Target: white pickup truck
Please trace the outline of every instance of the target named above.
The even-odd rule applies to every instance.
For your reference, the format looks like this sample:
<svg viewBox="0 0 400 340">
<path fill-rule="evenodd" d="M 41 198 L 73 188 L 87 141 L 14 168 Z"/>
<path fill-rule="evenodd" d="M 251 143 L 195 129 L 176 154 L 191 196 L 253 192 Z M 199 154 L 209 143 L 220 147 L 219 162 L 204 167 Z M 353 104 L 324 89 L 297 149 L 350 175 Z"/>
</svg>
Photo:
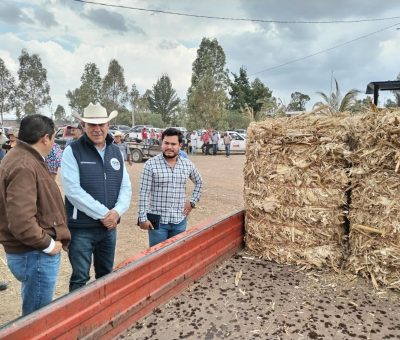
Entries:
<svg viewBox="0 0 400 340">
<path fill-rule="evenodd" d="M 232 138 L 230 148 L 230 152 L 233 153 L 245 153 L 246 147 L 246 140 L 243 136 L 238 133 L 234 131 L 226 131 L 231 137 Z M 223 140 L 223 135 L 220 135 L 220 138 L 218 144 L 218 151 L 224 152 L 225 150 L 225 146 Z M 203 145 L 203 142 L 199 135 L 197 142 L 197 150 L 201 150 Z"/>
</svg>

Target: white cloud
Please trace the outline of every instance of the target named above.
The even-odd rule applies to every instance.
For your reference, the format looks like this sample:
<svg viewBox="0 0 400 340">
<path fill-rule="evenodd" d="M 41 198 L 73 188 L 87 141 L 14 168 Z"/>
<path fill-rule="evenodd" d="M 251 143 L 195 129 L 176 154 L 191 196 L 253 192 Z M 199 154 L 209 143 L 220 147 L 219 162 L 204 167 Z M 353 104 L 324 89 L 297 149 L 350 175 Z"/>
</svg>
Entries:
<svg viewBox="0 0 400 340">
<path fill-rule="evenodd" d="M 89 62 L 96 63 L 103 77 L 107 71 L 109 61 L 115 57 L 125 70 L 125 77 L 128 87 L 134 82 L 141 93 L 152 86 L 163 73 L 168 73 L 179 96 L 183 99 L 190 84 L 192 64 L 196 57 L 196 51 L 203 37 L 217 38 L 226 53 L 227 68 L 236 73 L 243 64 L 250 74 L 300 58 L 377 30 L 396 22 L 392 20 L 354 24 L 315 24 L 309 25 L 275 24 L 193 18 L 98 6 L 68 1 L 43 0 L 27 1 L 5 1 L 9 13 L 17 13 L 19 20 L 5 20 L 0 14 L 0 56 L 15 76 L 18 69 L 18 57 L 22 48 L 40 55 L 43 65 L 47 68 L 54 110 L 58 103 L 68 109 L 65 93 L 79 86 L 84 65 Z M 363 91 L 369 81 L 394 79 L 400 71 L 397 60 L 400 53 L 400 32 L 393 28 L 337 49 L 275 69 L 250 76 L 251 80 L 258 77 L 278 96 L 288 104 L 291 92 L 300 91 L 309 95 L 316 101 L 315 91 L 329 92 L 332 73 L 336 77 L 343 93 L 354 87 Z M 394 16 L 400 8 L 400 3 L 393 1 L 383 5 L 357 0 L 326 2 L 293 1 L 278 0 L 260 1 L 184 1 L 138 1 L 114 0 L 114 4 L 214 16 L 244 18 L 310 20 L 353 19 Z M 99 17 L 89 19 L 87 15 L 100 12 L 104 14 L 99 25 Z M 37 20 L 39 12 L 41 20 Z"/>
</svg>

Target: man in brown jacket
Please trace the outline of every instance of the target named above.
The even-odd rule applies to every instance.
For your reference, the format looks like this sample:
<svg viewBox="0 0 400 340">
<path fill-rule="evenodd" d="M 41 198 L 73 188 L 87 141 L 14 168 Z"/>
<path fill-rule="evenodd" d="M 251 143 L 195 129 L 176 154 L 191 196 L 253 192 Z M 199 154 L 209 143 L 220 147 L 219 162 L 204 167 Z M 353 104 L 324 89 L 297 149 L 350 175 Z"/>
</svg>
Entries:
<svg viewBox="0 0 400 340">
<path fill-rule="evenodd" d="M 70 241 L 70 233 L 67 226 L 63 201 L 58 186 L 51 176 L 44 160 L 45 156 L 50 152 L 54 143 L 55 124 L 50 118 L 40 115 L 31 115 L 23 119 L 20 126 L 18 143 L 6 156 L 0 166 L 0 242 L 3 246 L 6 253 L 8 267 L 12 273 L 22 284 L 22 315 L 28 314 L 51 302 L 53 296 L 60 263 L 60 252 L 62 248 L 66 249 Z"/>
</svg>

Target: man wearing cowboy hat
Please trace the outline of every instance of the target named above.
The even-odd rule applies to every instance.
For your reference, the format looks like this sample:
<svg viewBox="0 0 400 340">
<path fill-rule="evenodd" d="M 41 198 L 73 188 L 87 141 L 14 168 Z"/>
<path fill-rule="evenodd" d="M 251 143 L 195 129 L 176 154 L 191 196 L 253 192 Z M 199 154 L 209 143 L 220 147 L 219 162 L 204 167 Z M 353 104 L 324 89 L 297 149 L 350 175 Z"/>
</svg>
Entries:
<svg viewBox="0 0 400 340">
<path fill-rule="evenodd" d="M 84 133 L 79 139 L 65 148 L 62 161 L 62 178 L 65 195 L 65 200 L 68 222 L 72 237 L 69 249 L 69 258 L 72 268 L 69 290 L 72 291 L 88 283 L 92 256 L 94 260 L 95 278 L 99 278 L 111 272 L 113 268 L 116 240 L 116 228 L 122 214 L 129 208 L 131 197 L 131 184 L 120 149 L 113 143 L 113 139 L 109 133 L 109 121 L 118 115 L 117 111 L 113 111 L 108 115 L 106 109 L 99 104 L 90 103 L 84 110 L 83 117 L 76 113 L 72 115 L 82 122 Z"/>
<path fill-rule="evenodd" d="M 121 152 L 125 162 L 126 160 L 131 167 L 132 164 L 131 155 L 129 149 L 129 147 L 127 143 L 122 141 L 123 133 L 119 131 L 116 131 L 113 135 L 114 139 L 114 143 L 117 145 Z"/>
</svg>

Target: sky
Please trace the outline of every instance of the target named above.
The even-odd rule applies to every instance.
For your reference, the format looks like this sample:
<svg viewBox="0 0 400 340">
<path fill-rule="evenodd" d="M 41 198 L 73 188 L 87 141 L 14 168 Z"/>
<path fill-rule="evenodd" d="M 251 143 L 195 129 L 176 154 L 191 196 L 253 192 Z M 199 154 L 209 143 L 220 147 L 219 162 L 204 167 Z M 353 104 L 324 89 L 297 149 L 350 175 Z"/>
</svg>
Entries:
<svg viewBox="0 0 400 340">
<path fill-rule="evenodd" d="M 102 77 L 106 74 L 109 62 L 115 58 L 124 69 L 125 79 L 129 89 L 134 82 L 141 94 L 153 86 L 162 74 L 167 73 L 180 98 L 185 99 L 191 78 L 193 63 L 202 38 L 217 39 L 226 54 L 226 68 L 237 75 L 241 66 L 245 67 L 251 81 L 258 77 L 285 106 L 290 102 L 290 94 L 298 90 L 312 98 L 307 105 L 308 110 L 321 98 L 316 92 L 331 93 L 333 79 L 337 79 L 342 94 L 354 88 L 361 91 L 359 98 L 365 98 L 366 85 L 372 81 L 395 80 L 400 71 L 400 0 L 369 1 L 361 0 L 217 0 L 187 1 L 173 0 L 168 1 L 116 0 L 91 0 L 92 4 L 70 0 L 0 0 L 0 56 L 16 79 L 19 65 L 18 58 L 23 48 L 39 55 L 47 71 L 52 105 L 42 110 L 45 115 L 56 109 L 57 105 L 63 105 L 67 113 L 71 112 L 65 93 L 80 86 L 80 78 L 86 63 L 93 62 L 98 65 Z M 204 16 L 254 20 L 224 20 L 176 15 L 130 9 L 126 7 L 163 11 Z M 380 104 L 392 97 L 390 92 L 380 92 Z M 92 3 L 125 6 L 125 8 L 104 6 Z"/>
</svg>

